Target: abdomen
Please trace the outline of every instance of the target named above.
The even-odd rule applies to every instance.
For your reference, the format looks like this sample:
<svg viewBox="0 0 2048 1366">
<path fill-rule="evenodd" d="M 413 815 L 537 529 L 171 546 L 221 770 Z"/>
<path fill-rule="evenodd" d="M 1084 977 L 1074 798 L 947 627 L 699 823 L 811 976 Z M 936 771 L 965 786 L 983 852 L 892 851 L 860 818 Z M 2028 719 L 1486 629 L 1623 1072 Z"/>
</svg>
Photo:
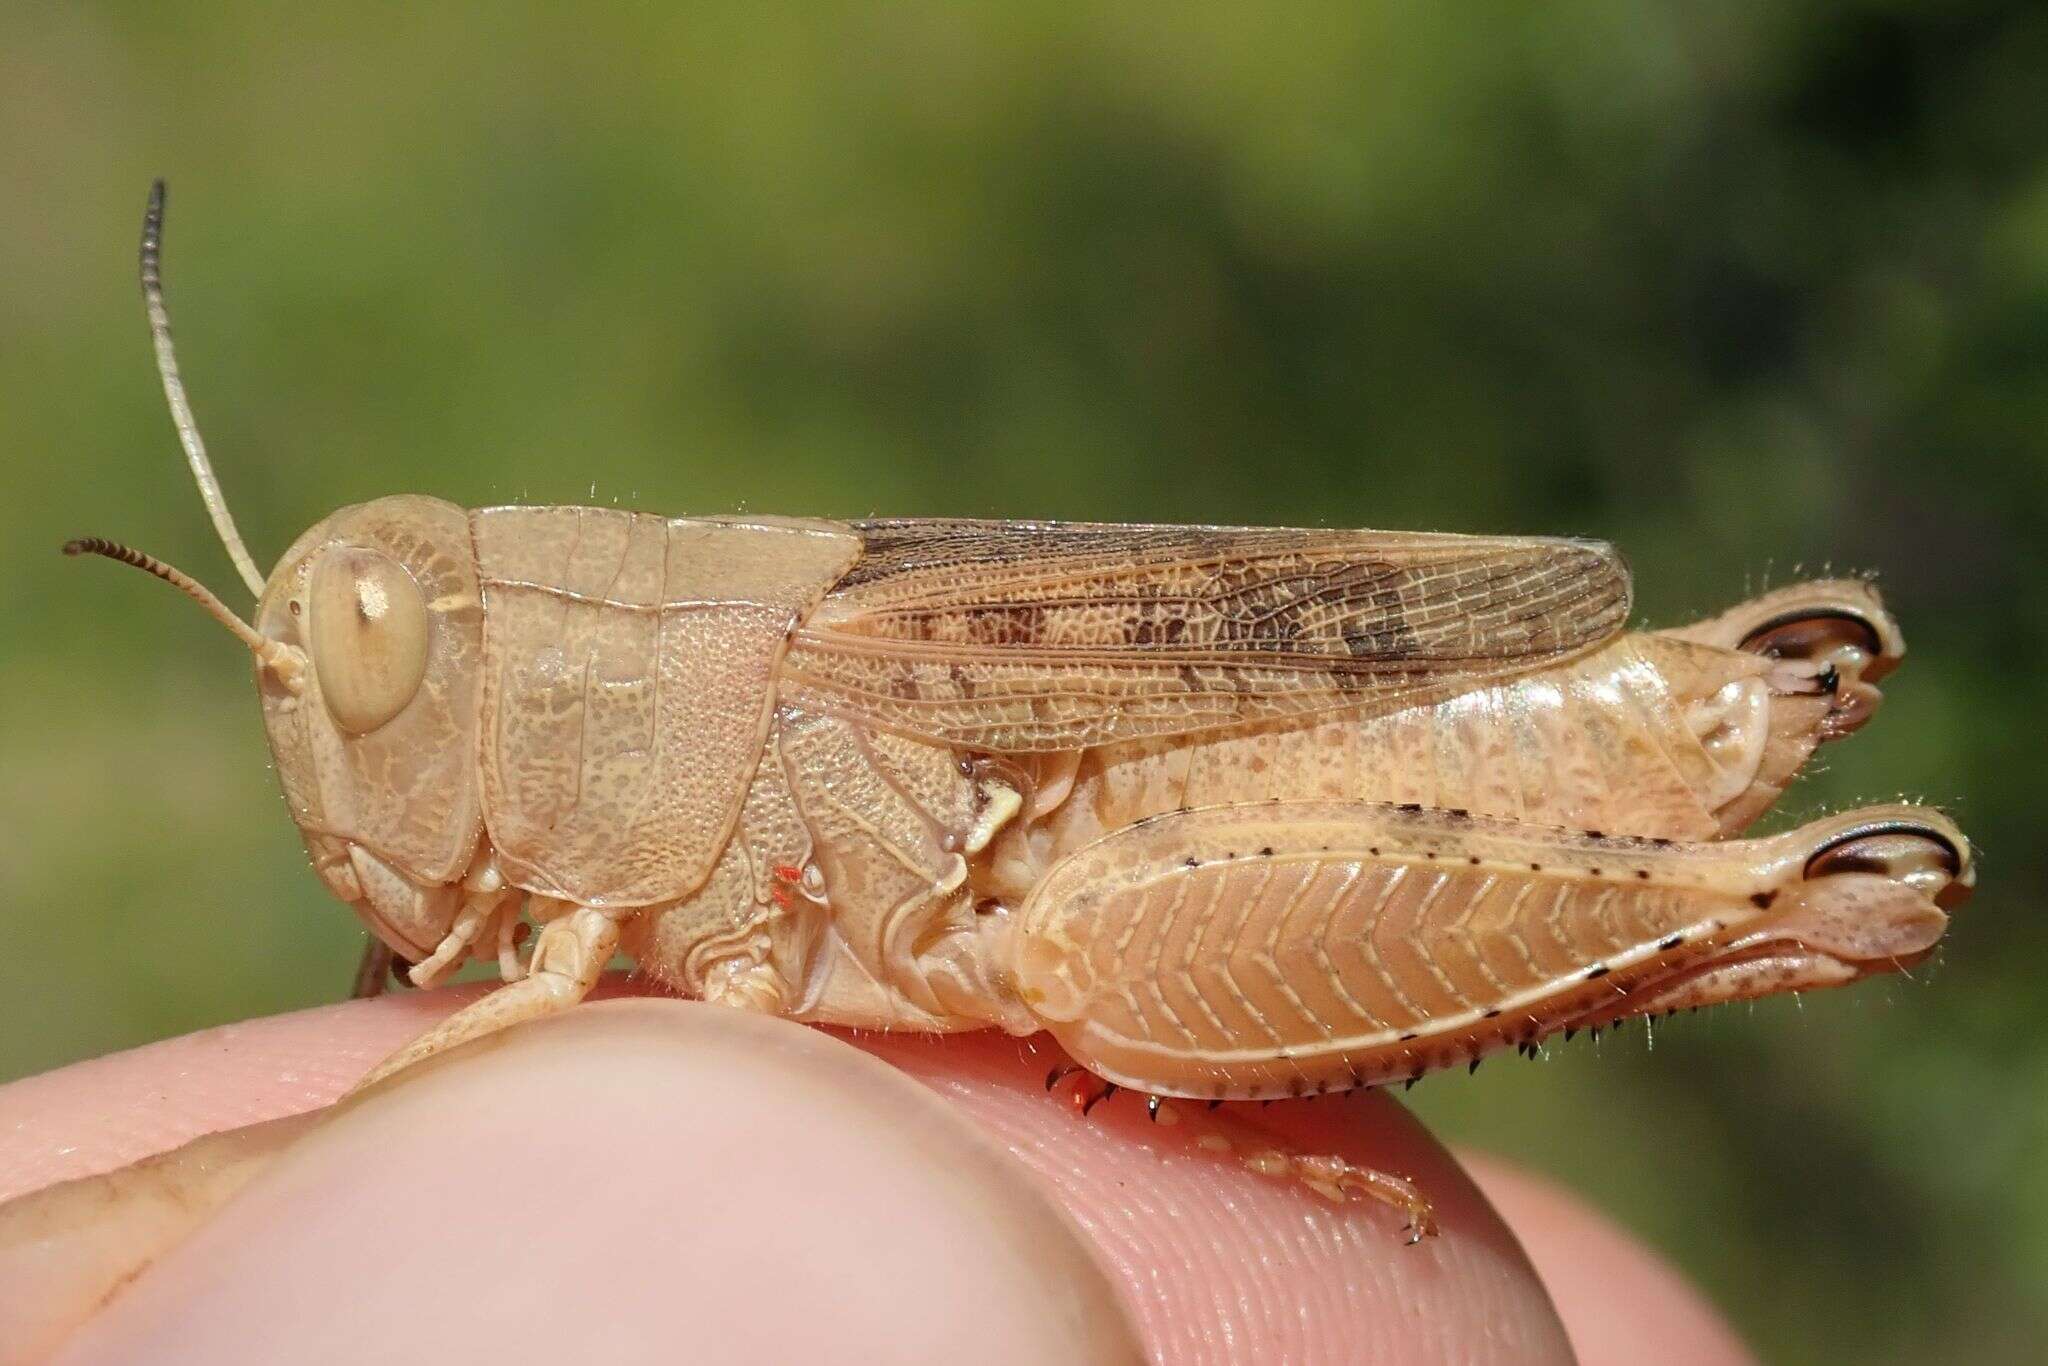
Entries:
<svg viewBox="0 0 2048 1366">
<path fill-rule="evenodd" d="M 984 877 L 988 893 L 1016 905 L 1056 862 L 1109 832 L 1167 812 L 1224 804 L 1273 801 L 1374 801 L 1462 811 L 1550 827 L 1680 839 L 1711 839 L 1720 833 L 1713 809 L 1722 776 L 1666 684 L 1660 655 L 1693 649 L 1652 636 L 1629 636 L 1577 662 L 1426 705 L 1373 717 L 1342 713 L 1308 721 L 1121 744 L 1085 752 L 1068 796 L 1054 808 L 1008 830 L 992 849 Z"/>
</svg>

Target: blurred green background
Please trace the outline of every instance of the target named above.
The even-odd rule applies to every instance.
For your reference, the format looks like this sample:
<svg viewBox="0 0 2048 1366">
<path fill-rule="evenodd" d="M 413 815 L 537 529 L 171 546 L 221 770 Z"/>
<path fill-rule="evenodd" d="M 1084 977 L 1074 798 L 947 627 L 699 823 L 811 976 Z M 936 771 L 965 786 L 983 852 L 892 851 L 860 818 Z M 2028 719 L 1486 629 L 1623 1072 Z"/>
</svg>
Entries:
<svg viewBox="0 0 2048 1366">
<path fill-rule="evenodd" d="M 459 501 L 621 502 L 650 510 L 1207 520 L 1598 534 L 1626 547 L 1645 620 L 1668 624 L 1820 565 L 1879 571 L 1914 647 L 1877 725 L 1834 751 L 1776 821 L 1902 793 L 1948 806 L 1984 848 L 1982 889 L 1937 963 L 1909 980 L 1704 1016 L 1423 1084 L 1412 1102 L 1445 1133 L 1556 1172 L 1666 1251 L 1777 1361 L 2037 1360 L 2048 1316 L 2048 1007 L 2039 924 L 2048 872 L 2036 826 L 2048 629 L 2048 8 L 2018 4 L 1780 3 L 919 10 L 508 6 L 428 17 L 391 4 L 295 18 L 269 3 L 5 5 L 0 22 L 0 1079 L 218 1022 L 330 1000 L 346 987 L 360 934 L 315 882 L 273 788 L 243 656 L 190 605 L 128 573 L 59 558 L 64 536 L 100 532 L 160 553 L 243 601 L 179 460 L 150 365 L 132 275 L 137 217 L 152 174 L 173 183 L 167 274 L 187 378 L 224 483 L 262 562 L 336 505 L 407 490 Z"/>
</svg>

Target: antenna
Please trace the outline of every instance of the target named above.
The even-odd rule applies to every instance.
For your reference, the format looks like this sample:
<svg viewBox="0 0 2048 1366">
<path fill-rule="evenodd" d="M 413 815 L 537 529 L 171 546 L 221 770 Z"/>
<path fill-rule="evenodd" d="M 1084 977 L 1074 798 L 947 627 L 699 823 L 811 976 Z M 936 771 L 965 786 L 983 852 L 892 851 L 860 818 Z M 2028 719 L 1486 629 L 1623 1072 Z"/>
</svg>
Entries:
<svg viewBox="0 0 2048 1366">
<path fill-rule="evenodd" d="M 262 635 L 227 608 L 216 595 L 188 575 L 146 553 L 103 538 L 89 537 L 71 540 L 62 547 L 66 556 L 99 555 L 130 565 L 167 582 L 189 596 L 254 652 L 259 662 L 276 673 L 285 684 L 297 693 L 304 666 L 302 657 L 290 646 Z"/>
<path fill-rule="evenodd" d="M 145 214 L 139 251 L 140 280 L 160 379 L 181 444 L 210 517 L 233 563 L 252 594 L 260 599 L 266 583 L 240 537 L 208 458 L 179 374 L 162 284 L 161 255 L 166 186 L 161 178 L 153 182 Z"/>
</svg>

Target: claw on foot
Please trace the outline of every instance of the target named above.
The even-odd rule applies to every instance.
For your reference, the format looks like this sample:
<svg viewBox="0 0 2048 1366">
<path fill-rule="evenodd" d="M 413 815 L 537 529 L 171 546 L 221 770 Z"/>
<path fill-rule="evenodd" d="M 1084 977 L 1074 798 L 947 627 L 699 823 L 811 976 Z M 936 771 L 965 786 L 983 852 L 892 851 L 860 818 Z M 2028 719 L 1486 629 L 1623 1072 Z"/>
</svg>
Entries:
<svg viewBox="0 0 2048 1366">
<path fill-rule="evenodd" d="M 1288 1154 L 1275 1149 L 1253 1155 L 1245 1160 L 1257 1170 L 1266 1170 L 1257 1163 L 1276 1159 L 1285 1166 L 1269 1175 L 1292 1175 L 1330 1200 L 1340 1202 L 1354 1196 L 1377 1201 L 1402 1211 L 1409 1217 L 1403 1231 L 1409 1235 L 1406 1241 L 1411 1246 L 1437 1234 L 1438 1228 L 1432 1204 L 1408 1178 L 1369 1168 L 1359 1167 L 1336 1156 Z"/>
<path fill-rule="evenodd" d="M 1241 1129 L 1225 1120 L 1204 1118 L 1200 1123 L 1195 1141 L 1200 1149 L 1222 1155 L 1238 1152 L 1245 1168 L 1268 1178 L 1299 1181 L 1332 1202 L 1340 1204 L 1354 1198 L 1366 1199 L 1395 1208 L 1407 1216 L 1405 1243 L 1412 1246 L 1439 1233 L 1432 1203 L 1408 1177 L 1357 1165 L 1331 1154 L 1303 1154 L 1276 1145 L 1270 1138 L 1258 1132 Z"/>
</svg>

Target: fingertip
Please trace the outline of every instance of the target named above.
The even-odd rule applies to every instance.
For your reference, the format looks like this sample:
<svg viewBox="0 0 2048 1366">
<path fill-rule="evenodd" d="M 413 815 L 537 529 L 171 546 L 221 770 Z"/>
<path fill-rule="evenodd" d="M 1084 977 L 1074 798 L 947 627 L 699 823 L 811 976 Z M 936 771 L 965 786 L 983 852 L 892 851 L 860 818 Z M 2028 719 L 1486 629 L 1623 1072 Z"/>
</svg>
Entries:
<svg viewBox="0 0 2048 1366">
<path fill-rule="evenodd" d="M 906 1074 L 948 1102 L 946 1112 L 999 1141 L 1081 1230 L 1132 1314 L 1154 1359 L 1196 1362 L 1252 1359 L 1569 1361 L 1566 1333 L 1518 1242 L 1459 1166 L 1402 1107 L 1380 1096 L 1224 1107 L 1222 1113 L 1296 1144 L 1411 1177 L 1435 1203 L 1444 1233 L 1414 1249 L 1401 1245 L 1401 1214 L 1362 1201 L 1338 1207 L 1297 1183 L 1253 1175 L 1241 1161 L 1194 1150 L 1186 1130 L 1147 1122 L 1144 1098 L 1124 1093 L 1083 1121 L 1044 1093 L 1047 1066 L 1065 1059 L 1050 1042 L 985 1034 L 932 1037 L 862 1033 L 849 1041 L 893 1065 L 887 1077 L 930 1102 Z M 188 1037 L 0 1090 L 0 1112 L 33 1113 L 38 1122 L 0 1135 L 0 1180 L 12 1169 L 47 1180 L 104 1170 L 230 1124 L 298 1112 L 333 1099 L 379 1057 L 474 990 L 458 988 L 341 1005 Z M 446 1226 L 463 1230 L 469 1207 L 515 1200 L 530 1206 L 561 1204 L 526 1153 L 541 1133 L 528 1125 L 535 1104 L 575 1108 L 576 1085 L 543 1086 L 523 1073 L 499 1074 L 501 1094 L 434 1111 L 429 1132 L 389 1144 L 360 1166 L 353 1199 L 393 1210 L 422 1202 L 412 1180 L 394 1190 L 391 1172 L 412 1171 L 414 1138 L 452 1162 L 444 1141 L 453 1122 L 470 1135 L 460 1180 L 433 1210 Z M 773 1119 L 743 1103 L 752 1097 L 809 1095 L 767 1064 L 749 1071 L 748 1097 L 730 1096 L 694 1078 L 660 1087 L 671 1124 L 688 1108 L 755 1125 L 753 1151 L 719 1163 L 690 1157 L 696 1139 L 667 1139 L 650 1149 L 620 1138 L 599 1145 L 622 1182 L 641 1164 L 651 1171 L 637 1186 L 653 1228 L 716 1228 L 674 1186 L 679 1161 L 725 1178 L 709 1198 L 721 1201 L 786 1146 L 783 1134 L 838 1130 L 831 1105 L 794 1099 Z M 464 1325 L 494 1304 L 491 1291 L 443 1302 L 449 1270 L 434 1267 L 411 1284 L 453 1322 Z M 716 1020 L 832 1044 L 829 1034 L 713 1011 Z M 566 1066 L 584 1070 L 588 1056 L 606 1057 L 605 1073 L 637 1074 L 597 1036 Z M 537 1031 L 523 1029 L 447 1064 L 466 1072 Z M 516 1247 L 537 1236 L 527 1223 L 498 1229 L 500 1244 Z M 638 1116 L 607 1121 L 614 1128 L 665 1132 Z M 388 1347 L 419 1310 L 368 1340 Z M 1009 1164 L 999 1178 L 1011 1191 L 1030 1187 Z M 434 1246 L 424 1232 L 405 1232 L 406 1251 Z M 832 1043 L 837 1066 L 870 1063 Z M 498 1178 L 487 1199 L 474 1189 L 488 1171 Z M 154 1280 L 153 1271 L 115 1301 L 117 1307 Z M 588 1005 L 569 1017 L 603 1019 Z M 667 1295 L 670 1313 L 690 1286 Z M 655 1009 L 700 1010 L 661 1000 Z M 645 1229 L 620 1235 L 636 1247 Z"/>
<path fill-rule="evenodd" d="M 1176 1362 L 1289 1361 L 1446 1361 L 1537 1363 L 1571 1361 L 1563 1326 L 1518 1242 L 1450 1154 L 1397 1101 L 1378 1093 L 1221 1108 L 1216 1118 L 1312 1152 L 1411 1177 L 1435 1205 L 1442 1232 L 1412 1247 L 1404 1242 L 1400 1212 L 1362 1199 L 1336 1204 L 1298 1181 L 1258 1175 L 1239 1160 L 1191 1141 L 1210 1114 L 1200 1102 L 1172 1102 L 1182 1122 L 1166 1126 L 1149 1121 L 1144 1097 L 1123 1093 L 1082 1119 L 1044 1094 L 1046 1068 L 1064 1057 L 1046 1041 L 984 1036 L 865 1036 L 860 1044 L 933 1087 L 999 1136 L 1086 1229 L 1125 1285 L 1154 1359 Z"/>
<path fill-rule="evenodd" d="M 1079 1232 L 1031 1184 L 1017 1181 L 1008 1158 L 922 1087 L 819 1031 L 679 1001 L 606 1002 L 499 1038 L 360 1097 L 260 1175 L 213 1220 L 114 1301 L 69 1343 L 65 1360 L 351 1361 L 373 1356 L 537 1361 L 638 1359 L 1135 1361 L 1142 1358 L 1118 1293 Z"/>
</svg>

